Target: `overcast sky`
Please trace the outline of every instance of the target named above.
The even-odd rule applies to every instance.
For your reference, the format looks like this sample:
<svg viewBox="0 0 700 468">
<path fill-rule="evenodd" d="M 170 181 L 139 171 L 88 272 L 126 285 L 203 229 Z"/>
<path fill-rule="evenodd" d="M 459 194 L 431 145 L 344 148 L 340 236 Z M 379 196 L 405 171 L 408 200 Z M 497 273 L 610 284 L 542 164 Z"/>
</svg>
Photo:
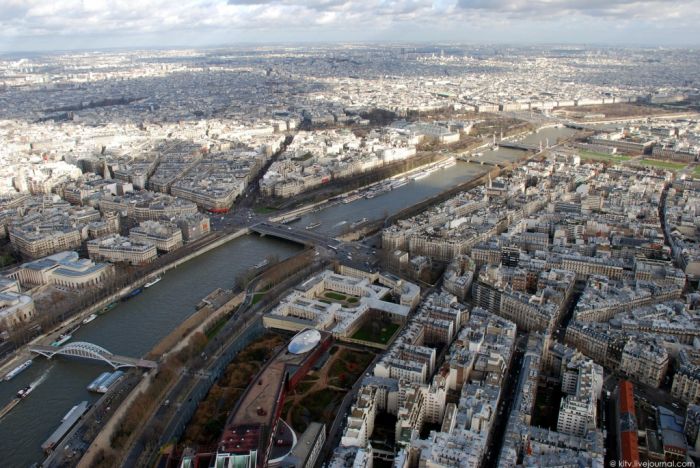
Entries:
<svg viewBox="0 0 700 468">
<path fill-rule="evenodd" d="M 634 45 L 700 46 L 700 0 L 356 0 L 15 0 L 0 0 L 0 51 L 14 51 L 126 47 L 204 46 L 256 42 L 351 41 L 451 41 L 469 43 L 584 43 Z"/>
</svg>

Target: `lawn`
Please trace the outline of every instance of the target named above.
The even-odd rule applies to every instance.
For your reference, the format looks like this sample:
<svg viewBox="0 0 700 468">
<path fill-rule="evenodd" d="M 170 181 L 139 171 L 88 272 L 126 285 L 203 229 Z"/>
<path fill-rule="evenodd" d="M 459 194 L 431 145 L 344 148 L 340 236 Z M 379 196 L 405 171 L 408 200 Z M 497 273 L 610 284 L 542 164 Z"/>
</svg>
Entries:
<svg viewBox="0 0 700 468">
<path fill-rule="evenodd" d="M 365 371 L 370 363 L 374 358 L 376 354 L 369 352 L 362 352 L 351 350 L 347 348 L 343 348 L 328 370 L 328 383 L 337 387 L 348 388 L 352 386 L 355 382 Z"/>
<path fill-rule="evenodd" d="M 696 166 L 693 170 L 693 175 L 697 177 L 700 177 L 700 166 Z"/>
<path fill-rule="evenodd" d="M 268 292 L 258 292 L 253 294 L 252 305 L 254 305 L 258 303 L 266 294 Z"/>
<path fill-rule="evenodd" d="M 586 160 L 607 161 L 618 164 L 632 158 L 630 156 L 614 154 L 609 154 L 590 151 L 584 151 L 586 150 L 580 152 L 581 159 Z"/>
<path fill-rule="evenodd" d="M 310 421 L 318 421 L 327 424 L 331 423 L 335 417 L 335 410 L 346 393 L 330 389 L 325 389 L 310 394 L 305 397 L 296 405 L 292 406 L 292 423 L 295 429 L 299 431 L 305 430 Z"/>
<path fill-rule="evenodd" d="M 386 345 L 395 333 L 400 327 L 400 325 L 391 322 L 387 322 L 368 320 L 355 333 L 351 338 L 369 342 L 372 342 Z"/>
<path fill-rule="evenodd" d="M 686 167 L 687 163 L 682 163 L 676 162 L 659 160 L 651 159 L 643 159 L 641 162 L 643 165 L 660 169 L 670 170 L 673 171 L 680 170 Z"/>
<path fill-rule="evenodd" d="M 340 301 L 345 301 L 347 298 L 347 296 L 343 294 L 331 291 L 326 291 L 325 293 L 324 291 L 324 296 L 330 299 L 332 299 Z"/>
<path fill-rule="evenodd" d="M 221 330 L 228 320 L 229 320 L 230 316 L 229 317 L 228 315 L 223 317 L 215 323 L 215 325 L 206 331 L 205 335 L 206 335 L 208 339 L 212 338 Z"/>
</svg>

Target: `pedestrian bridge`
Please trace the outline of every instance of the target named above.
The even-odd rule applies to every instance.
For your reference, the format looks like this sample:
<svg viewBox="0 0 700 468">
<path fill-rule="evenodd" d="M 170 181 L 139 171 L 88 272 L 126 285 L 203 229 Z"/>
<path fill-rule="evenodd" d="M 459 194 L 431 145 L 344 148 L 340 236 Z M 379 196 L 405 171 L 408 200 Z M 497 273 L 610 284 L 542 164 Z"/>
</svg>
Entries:
<svg viewBox="0 0 700 468">
<path fill-rule="evenodd" d="M 75 342 L 59 347 L 53 346 L 33 345 L 28 348 L 31 352 L 42 355 L 50 359 L 55 355 L 59 355 L 101 361 L 110 365 L 115 369 L 126 367 L 153 368 L 157 368 L 157 362 L 117 355 L 116 355 L 97 345 L 86 342 Z"/>
</svg>

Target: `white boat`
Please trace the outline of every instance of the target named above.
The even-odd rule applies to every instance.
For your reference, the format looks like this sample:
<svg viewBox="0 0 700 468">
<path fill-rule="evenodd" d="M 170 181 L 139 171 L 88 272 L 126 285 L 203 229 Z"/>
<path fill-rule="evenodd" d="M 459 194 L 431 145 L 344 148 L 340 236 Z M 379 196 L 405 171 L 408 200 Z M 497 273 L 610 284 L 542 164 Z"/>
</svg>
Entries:
<svg viewBox="0 0 700 468">
<path fill-rule="evenodd" d="M 82 323 L 85 324 L 89 323 L 97 318 L 97 315 L 95 314 L 91 314 L 91 315 L 84 319 Z"/>
<path fill-rule="evenodd" d="M 354 195 L 350 195 L 346 196 L 343 200 L 343 203 L 346 204 L 350 203 L 362 197 L 361 196 L 360 194 L 352 194 Z"/>
<path fill-rule="evenodd" d="M 317 223 L 312 223 L 306 226 L 305 229 L 307 230 L 311 230 L 316 228 L 320 226 L 322 224 L 319 222 L 315 222 Z"/>
<path fill-rule="evenodd" d="M 35 389 L 37 385 L 33 383 L 21 389 L 17 392 L 16 396 L 21 399 L 25 398 Z"/>
<path fill-rule="evenodd" d="M 7 381 L 11 380 L 13 378 L 31 366 L 33 361 L 30 359 L 21 364 L 10 371 L 4 376 L 4 380 Z"/>
<path fill-rule="evenodd" d="M 447 168 L 452 167 L 456 165 L 456 160 L 455 158 L 451 158 L 441 163 L 439 167 L 445 169 L 443 168 Z"/>
<path fill-rule="evenodd" d="M 156 284 L 161 281 L 162 278 L 161 277 L 157 277 L 152 280 L 144 284 L 144 288 L 148 288 Z"/>
<path fill-rule="evenodd" d="M 351 226 L 351 228 L 354 228 L 366 222 L 367 222 L 368 219 L 365 217 L 366 218 L 362 218 L 362 219 L 352 223 Z"/>
<path fill-rule="evenodd" d="M 252 267 L 256 269 L 262 268 L 268 264 L 268 260 L 266 259 L 265 259 Z"/>
<path fill-rule="evenodd" d="M 413 181 L 414 180 L 419 180 L 429 176 L 431 174 L 429 173 L 430 172 L 424 171 L 412 176 Z"/>
<path fill-rule="evenodd" d="M 409 181 L 405 178 L 403 178 L 398 180 L 391 185 L 392 189 L 395 189 L 403 186 L 407 184 L 408 182 Z"/>
</svg>

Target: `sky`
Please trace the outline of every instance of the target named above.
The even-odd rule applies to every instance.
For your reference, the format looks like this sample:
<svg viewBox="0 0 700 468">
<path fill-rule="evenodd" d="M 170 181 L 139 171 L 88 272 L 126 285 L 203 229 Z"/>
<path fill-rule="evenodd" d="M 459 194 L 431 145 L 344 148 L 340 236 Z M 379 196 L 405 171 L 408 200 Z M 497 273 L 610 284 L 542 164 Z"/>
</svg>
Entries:
<svg viewBox="0 0 700 468">
<path fill-rule="evenodd" d="M 700 46 L 700 0 L 268 0 L 0 0 L 0 50 L 6 52 L 112 48 L 171 47 L 199 47 L 255 43 L 343 42 L 440 42 L 529 44 L 557 43 L 663 46 Z"/>
</svg>

